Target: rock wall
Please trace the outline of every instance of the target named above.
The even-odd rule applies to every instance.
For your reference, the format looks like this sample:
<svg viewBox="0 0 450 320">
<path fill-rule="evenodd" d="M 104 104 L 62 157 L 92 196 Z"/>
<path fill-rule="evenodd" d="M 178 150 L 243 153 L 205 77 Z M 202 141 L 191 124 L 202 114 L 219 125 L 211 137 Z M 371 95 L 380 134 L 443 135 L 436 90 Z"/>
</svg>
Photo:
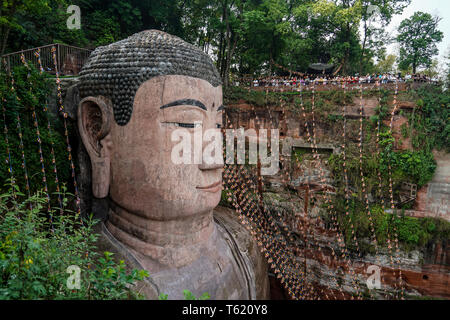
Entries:
<svg viewBox="0 0 450 320">
<path fill-rule="evenodd" d="M 407 298 L 422 297 L 450 299 L 450 240 L 446 239 L 417 250 L 396 252 L 394 247 L 392 250 L 378 247 L 375 252 L 351 251 L 344 254 L 339 245 L 337 233 L 326 226 L 319 215 L 321 201 L 317 197 L 309 209 L 307 217 L 303 212 L 303 199 L 292 195 L 283 197 L 278 193 L 266 193 L 265 202 L 269 208 L 283 208 L 283 215 L 281 221 L 293 231 L 295 241 L 290 244 L 296 248 L 298 261 L 307 277 L 307 281 L 311 283 L 317 288 L 321 288 L 320 297 L 324 299 L 330 298 L 347 299 L 356 296 L 359 291 L 364 298 L 389 299 L 397 296 Z M 380 289 L 368 290 L 368 283 L 371 273 L 369 268 L 379 268 L 380 276 Z M 273 284 L 273 278 L 270 285 L 279 290 L 279 284 Z M 276 291 L 277 296 L 283 295 Z"/>
<path fill-rule="evenodd" d="M 300 241 L 295 244 L 298 248 L 298 260 L 308 271 L 308 281 L 312 282 L 326 294 L 340 298 L 349 298 L 356 292 L 352 283 L 357 283 L 359 289 L 366 294 L 368 274 L 366 269 L 372 265 L 379 266 L 381 270 L 381 289 L 370 292 L 376 298 L 384 298 L 394 295 L 398 290 L 399 285 L 403 286 L 405 296 L 426 296 L 450 299 L 450 243 L 448 239 L 417 251 L 401 252 L 393 257 L 395 263 L 391 264 L 391 255 L 385 250 L 371 255 L 359 256 L 352 253 L 349 259 L 343 259 L 332 253 L 340 251 L 336 241 L 337 235 L 326 228 L 318 218 L 320 198 L 314 198 L 307 217 L 300 217 L 310 228 L 306 237 L 307 243 Z M 228 107 L 227 118 L 234 128 L 280 128 L 280 137 L 296 139 L 298 145 L 307 145 L 304 121 L 300 113 L 286 112 L 280 107 L 260 108 L 242 102 Z M 449 205 L 450 197 L 450 154 L 435 153 L 438 167 L 432 181 L 417 192 L 418 196 L 414 209 L 405 213 L 409 215 L 420 217 L 440 217 L 450 221 Z M 306 182 L 320 184 L 320 175 L 316 167 L 326 165 L 326 156 L 320 158 L 320 164 L 310 159 L 292 170 L 292 180 L 286 186 L 286 180 L 281 174 L 265 179 L 266 191 L 272 190 L 281 195 L 286 192 L 286 188 L 293 188 Z M 337 150 L 340 146 L 339 138 L 342 134 L 342 128 L 331 126 L 326 122 L 316 119 L 317 142 Z M 304 212 L 303 195 L 300 191 L 298 196 L 292 196 L 289 201 L 270 201 L 272 205 L 285 208 L 294 231 L 297 224 L 298 212 Z M 70 119 L 76 120 L 76 88 L 77 78 L 62 81 L 64 104 Z M 290 295 L 280 291 L 282 287 L 275 277 L 270 277 L 272 296 L 284 299 Z M 358 107 L 359 101 L 354 100 L 353 105 L 347 107 L 349 119 L 359 120 Z M 374 114 L 376 100 L 368 98 L 362 102 L 367 106 L 364 116 L 368 117 Z M 349 140 L 357 142 L 358 137 L 356 120 L 354 126 L 349 120 L 348 126 Z M 81 194 L 88 191 L 89 180 L 79 182 Z M 51 104 L 50 109 L 55 115 L 59 112 L 56 104 Z M 286 155 L 283 163 L 287 167 L 291 162 L 290 155 Z M 324 171 L 327 182 L 331 184 L 330 174 L 325 167 Z M 298 239 L 303 239 L 304 234 L 303 230 L 297 230 Z M 356 276 L 352 277 L 348 274 L 349 269 L 355 270 Z M 50 101 L 56 101 L 56 88 Z M 399 269 L 402 275 L 400 284 L 395 280 L 399 277 Z M 307 114 L 307 122 L 312 120 L 311 114 Z M 83 156 L 83 150 L 78 150 L 77 154 Z M 81 161 L 81 164 L 89 165 L 89 161 Z M 89 171 L 89 167 L 80 169 L 84 172 Z M 330 243 L 335 245 L 331 251 Z M 90 203 L 82 206 L 90 207 Z"/>
<path fill-rule="evenodd" d="M 349 260 L 334 257 L 330 250 L 316 250 L 314 247 L 319 246 L 326 247 L 327 243 L 335 243 L 336 235 L 326 233 L 324 229 L 319 228 L 315 226 L 313 248 L 307 252 L 308 265 L 314 272 L 310 273 L 313 282 L 317 282 L 328 290 L 347 295 L 356 293 L 352 282 L 357 282 L 360 290 L 366 294 L 368 293 L 367 283 L 371 274 L 368 267 L 375 266 L 380 268 L 381 284 L 380 289 L 373 290 L 369 293 L 376 299 L 383 299 L 393 297 L 400 292 L 406 298 L 415 296 L 420 297 L 425 296 L 429 297 L 450 299 L 450 241 L 446 240 L 424 249 L 407 252 L 402 251 L 398 254 L 389 252 L 385 249 L 379 249 L 378 253 L 365 255 L 360 257 L 356 254 L 352 254 Z M 355 278 L 350 275 L 350 268 L 356 272 Z M 340 252 L 337 245 L 334 252 Z M 391 263 L 391 256 L 394 262 Z"/>
<path fill-rule="evenodd" d="M 379 299 L 386 299 L 398 295 L 408 298 L 415 297 L 426 297 L 450 299 L 450 240 L 446 239 L 429 245 L 418 250 L 408 252 L 400 250 L 398 254 L 394 251 L 390 252 L 387 248 L 379 248 L 377 253 L 359 255 L 354 252 L 344 258 L 337 254 L 340 250 L 335 232 L 329 230 L 319 218 L 320 204 L 324 200 L 314 195 L 306 218 L 304 214 L 303 191 L 298 190 L 298 196 L 291 194 L 297 187 L 308 182 L 312 185 L 321 183 L 318 167 L 322 166 L 327 183 L 331 184 L 329 172 L 326 168 L 327 156 L 320 155 L 319 163 L 307 156 L 299 165 L 289 168 L 290 173 L 289 182 L 281 173 L 274 177 L 264 177 L 267 205 L 283 209 L 285 213 L 284 223 L 290 226 L 299 240 L 293 244 L 298 250 L 298 259 L 300 264 L 307 269 L 308 281 L 313 283 L 317 288 L 321 288 L 323 297 L 350 298 L 356 293 L 354 283 L 363 296 Z M 310 145 L 306 140 L 305 121 L 301 114 L 284 110 L 279 107 L 257 107 L 241 101 L 229 107 L 228 118 L 234 128 L 256 128 L 258 123 L 265 128 L 279 127 L 282 139 L 291 138 L 304 146 Z M 438 167 L 432 181 L 419 190 L 414 210 L 406 211 L 406 215 L 421 217 L 438 217 L 449 220 L 450 183 L 450 154 L 435 153 Z M 338 126 L 331 126 L 320 118 L 315 118 L 318 145 L 324 144 L 338 150 L 341 144 L 342 129 Z M 350 141 L 358 143 L 359 121 L 359 99 L 354 99 L 353 104 L 347 107 L 348 117 L 348 136 Z M 367 270 L 371 266 L 380 267 L 381 289 L 368 291 L 367 282 L 370 275 Z M 410 142 L 405 138 L 400 145 L 400 126 L 407 118 L 398 114 L 394 118 L 394 135 L 397 139 L 396 149 L 406 149 L 410 148 Z M 378 102 L 373 98 L 364 98 L 365 112 L 363 117 L 373 116 Z M 279 292 L 280 285 L 275 278 L 271 278 L 271 286 L 275 291 L 274 296 L 281 298 L 288 296 Z M 283 167 L 289 166 L 291 162 L 291 154 L 283 153 L 281 161 Z M 401 109 L 410 109 L 415 107 L 407 102 L 399 102 Z M 302 226 L 308 226 L 305 239 L 305 230 L 297 230 L 299 218 Z M 343 106 L 336 106 L 335 117 L 340 114 Z M 306 121 L 312 121 L 311 114 L 306 114 Z M 354 270 L 356 276 L 351 276 L 350 270 Z M 289 193 L 289 199 L 282 199 Z"/>
</svg>

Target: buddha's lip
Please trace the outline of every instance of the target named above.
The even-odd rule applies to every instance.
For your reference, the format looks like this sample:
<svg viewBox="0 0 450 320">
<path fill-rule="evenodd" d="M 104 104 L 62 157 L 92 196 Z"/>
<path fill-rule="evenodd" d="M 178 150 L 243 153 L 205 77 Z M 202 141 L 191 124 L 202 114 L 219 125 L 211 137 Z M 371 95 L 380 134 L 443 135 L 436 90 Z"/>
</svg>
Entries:
<svg viewBox="0 0 450 320">
<path fill-rule="evenodd" d="M 216 192 L 220 190 L 221 189 L 222 181 L 218 181 L 210 185 L 202 187 L 198 186 L 196 188 L 203 191 L 212 192 Z"/>
</svg>

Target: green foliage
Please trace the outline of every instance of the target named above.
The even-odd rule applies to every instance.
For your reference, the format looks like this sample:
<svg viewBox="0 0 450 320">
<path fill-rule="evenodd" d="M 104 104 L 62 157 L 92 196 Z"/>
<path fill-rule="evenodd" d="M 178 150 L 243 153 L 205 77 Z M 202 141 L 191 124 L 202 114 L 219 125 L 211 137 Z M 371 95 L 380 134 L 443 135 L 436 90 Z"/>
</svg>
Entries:
<svg viewBox="0 0 450 320">
<path fill-rule="evenodd" d="M 168 294 L 161 293 L 158 298 L 158 300 L 168 300 Z"/>
<path fill-rule="evenodd" d="M 424 150 L 414 151 L 406 150 L 408 151 L 393 151 L 393 147 L 394 139 L 390 133 L 388 131 L 380 133 L 380 145 L 382 149 L 380 153 L 380 168 L 381 172 L 387 172 L 389 164 L 391 165 L 392 171 L 397 173 L 402 181 L 409 181 L 417 184 L 419 189 L 421 187 L 431 180 L 436 168 L 436 163 L 433 154 L 429 151 Z"/>
<path fill-rule="evenodd" d="M 358 193 L 357 195 L 361 198 L 363 197 L 360 173 L 359 150 L 357 150 L 356 146 L 348 146 L 346 151 L 347 155 L 346 163 L 348 182 L 349 180 L 349 185 L 356 189 Z M 375 153 L 367 152 L 362 156 L 363 163 L 362 167 L 365 180 L 365 188 L 368 193 L 376 194 L 378 189 L 378 176 L 379 162 Z M 333 176 L 335 183 L 338 187 L 338 192 L 342 197 L 345 193 L 344 191 L 345 185 L 344 169 L 343 164 L 344 163 L 342 154 L 332 154 L 328 160 L 328 164 Z"/>
<path fill-rule="evenodd" d="M 234 208 L 232 200 L 233 195 L 231 191 L 226 190 L 222 190 L 221 195 L 221 199 L 219 205 L 227 207 Z"/>
<path fill-rule="evenodd" d="M 450 89 L 450 52 L 449 52 L 446 57 L 446 69 L 444 77 L 444 84 L 447 91 L 449 91 Z"/>
<path fill-rule="evenodd" d="M 59 182 L 69 182 L 71 173 L 68 158 L 67 146 L 64 135 L 64 129 L 60 120 L 44 110 L 47 105 L 47 101 L 50 90 L 49 82 L 45 74 L 41 74 L 34 68 L 29 72 L 23 67 L 18 67 L 13 70 L 15 93 L 11 89 L 10 79 L 4 73 L 0 73 L 0 101 L 4 98 L 6 102 L 1 105 L 5 107 L 5 120 L 0 109 L 0 124 L 2 131 L 0 142 L 0 181 L 5 181 L 10 178 L 9 165 L 6 160 L 9 159 L 6 142 L 7 135 L 11 160 L 11 164 L 15 180 L 22 190 L 25 190 L 24 169 L 22 165 L 22 151 L 20 147 L 19 126 L 18 115 L 20 119 L 20 124 L 27 171 L 32 193 L 43 187 L 43 177 L 42 166 L 40 162 L 39 146 L 36 129 L 32 113 L 34 108 L 37 117 L 47 183 L 48 187 L 51 192 L 56 190 L 54 166 L 51 155 L 52 143 L 55 157 Z M 5 136 L 5 122 L 8 130 Z M 48 128 L 48 120 L 51 124 L 51 129 Z"/>
<path fill-rule="evenodd" d="M 392 73 L 394 70 L 394 65 L 397 58 L 395 55 L 391 54 L 386 56 L 381 60 L 379 61 L 378 62 L 376 66 L 376 72 L 384 74 L 385 73 Z"/>
<path fill-rule="evenodd" d="M 131 289 L 132 285 L 148 276 L 147 272 L 143 270 L 134 270 L 128 272 L 123 261 L 116 263 L 112 257 L 113 253 L 105 252 L 102 257 L 96 250 L 96 243 L 98 236 L 92 229 L 96 221 L 88 220 L 82 221 L 80 217 L 66 208 L 63 215 L 53 209 L 50 213 L 46 211 L 46 197 L 40 192 L 30 198 L 21 201 L 23 195 L 17 187 L 0 196 L 0 299 L 135 299 L 141 297 Z M 80 289 L 69 289 L 67 283 L 70 275 L 67 271 L 68 266 L 77 266 L 81 269 L 80 278 Z"/>
<path fill-rule="evenodd" d="M 200 297 L 197 298 L 193 293 L 188 290 L 183 290 L 184 300 L 207 300 L 211 298 L 209 294 L 207 292 L 203 293 Z M 163 293 L 162 292 L 158 298 L 158 300 L 168 300 L 168 295 Z"/>
<path fill-rule="evenodd" d="M 96 11 L 89 15 L 89 19 L 87 24 L 88 30 L 86 31 L 88 38 L 95 39 L 93 42 L 93 46 L 100 46 L 109 44 L 114 42 L 120 40 L 120 27 L 116 17 L 105 11 Z"/>
<path fill-rule="evenodd" d="M 419 188 L 421 187 L 430 181 L 433 175 L 436 168 L 436 163 L 433 154 L 430 152 L 418 151 L 405 151 L 393 153 L 393 160 L 392 165 L 394 169 L 397 168 L 401 170 L 404 175 L 406 179 L 409 178 L 413 182 L 417 184 Z"/>
<path fill-rule="evenodd" d="M 384 213 L 380 205 L 372 205 L 370 209 L 373 224 L 378 245 L 386 247 L 388 238 L 393 243 L 396 234 L 401 245 L 407 250 L 411 250 L 417 248 L 422 248 L 432 241 L 433 243 L 447 239 L 450 234 L 450 223 L 442 219 L 434 218 L 415 218 L 402 215 Z M 363 202 L 354 197 L 349 200 L 349 216 L 345 215 L 345 199 L 334 199 L 335 206 L 338 217 L 340 229 L 344 236 L 347 247 L 351 250 L 356 250 L 352 233 L 354 229 L 360 250 L 364 253 L 374 253 L 374 246 L 364 241 L 366 239 L 372 239 L 371 225 L 367 211 Z M 353 223 L 353 228 L 350 227 Z"/>
<path fill-rule="evenodd" d="M 303 160 L 305 155 L 307 154 L 307 150 L 306 149 L 294 148 L 292 152 L 292 158 L 291 160 L 293 164 L 298 163 L 302 163 Z"/>
<path fill-rule="evenodd" d="M 271 107 L 279 105 L 282 103 L 288 108 L 294 110 L 299 108 L 302 100 L 306 111 L 310 111 L 312 106 L 311 101 L 312 95 L 311 91 L 305 91 L 301 94 L 297 91 L 275 92 L 267 92 L 263 91 L 249 90 L 243 87 L 229 87 L 224 90 L 224 102 L 227 104 L 236 104 L 244 101 L 249 104 L 256 106 L 269 106 Z M 359 93 L 355 92 L 345 92 L 341 90 L 331 90 L 329 91 L 320 91 L 315 93 L 316 103 L 316 112 L 327 111 L 341 111 L 342 103 L 351 104 L 354 98 Z M 372 93 L 365 93 L 368 95 Z"/>
<path fill-rule="evenodd" d="M 417 218 L 405 216 L 396 216 L 393 220 L 391 216 L 388 218 L 392 220 L 398 233 L 399 242 L 400 241 L 406 244 L 407 248 L 411 248 L 422 247 L 431 242 L 434 242 L 446 240 L 450 235 L 450 223 L 442 219 L 434 218 Z M 390 233 L 393 234 L 393 228 Z"/>
<path fill-rule="evenodd" d="M 397 38 L 400 45 L 399 67 L 402 69 L 406 69 L 411 66 L 413 73 L 416 73 L 417 68 L 424 66 L 429 68 L 432 64 L 432 57 L 439 53 L 436 44 L 440 42 L 443 37 L 443 33 L 437 29 L 440 19 L 432 17 L 430 14 L 421 12 L 415 12 L 411 18 L 403 20 L 400 25 L 398 30 L 399 34 Z"/>
<path fill-rule="evenodd" d="M 183 290 L 183 293 L 185 300 L 206 300 L 210 299 L 210 295 L 206 292 L 201 295 L 200 297 L 196 298 L 194 294 L 188 290 Z"/>
<path fill-rule="evenodd" d="M 87 47 L 110 44 L 142 30 L 159 29 L 180 37 L 210 53 L 215 57 L 217 66 L 226 88 L 231 75 L 275 73 L 286 76 L 285 71 L 272 66 L 271 60 L 294 71 L 307 72 L 309 64 L 318 62 L 333 63 L 344 73 L 372 72 L 374 67 L 372 58 L 380 55 L 386 41 L 382 29 L 373 27 L 371 23 L 374 19 L 382 23 L 389 23 L 393 15 L 401 13 L 410 0 L 352 0 L 346 1 L 262 0 L 256 1 L 234 0 L 197 0 L 193 1 L 175 0 L 154 0 L 150 1 L 118 0 L 113 1 L 99 0 L 49 0 L 29 1 L 9 0 L 0 17 L 0 25 L 11 26 L 9 36 L 3 36 L 6 50 L 10 52 L 56 42 Z M 81 30 L 69 30 L 66 26 L 68 5 L 79 5 L 81 13 Z M 378 6 L 380 14 L 375 16 L 370 10 L 371 6 Z M 361 22 L 364 27 L 361 36 L 359 30 Z M 14 4 L 24 4 L 13 10 Z"/>
<path fill-rule="evenodd" d="M 399 240 L 407 243 L 416 245 L 419 244 L 424 245 L 427 241 L 427 231 L 420 223 L 417 218 L 407 217 L 401 217 L 403 218 L 398 218 L 394 220 L 394 224 L 395 224 L 398 232 L 398 236 Z"/>
<path fill-rule="evenodd" d="M 403 123 L 400 127 L 402 137 L 404 138 L 408 138 L 409 137 L 409 133 L 407 124 L 405 123 Z"/>
<path fill-rule="evenodd" d="M 23 31 L 25 30 L 20 19 L 22 15 L 26 14 L 30 16 L 37 15 L 45 14 L 50 12 L 50 0 L 3 0 L 1 3 L 0 28 L 0 35 L 2 40 L 0 46 L 0 55 L 4 54 L 6 47 L 6 41 L 12 30 L 13 31 Z"/>
<path fill-rule="evenodd" d="M 428 86 L 417 90 L 416 94 L 419 98 L 417 102 L 419 109 L 410 120 L 410 126 L 413 126 L 412 143 L 414 148 L 429 151 L 436 149 L 450 152 L 450 90 L 443 91 L 440 87 Z"/>
<path fill-rule="evenodd" d="M 124 260 L 120 260 L 118 263 L 112 259 L 113 253 L 109 252 L 104 252 L 104 257 L 99 258 L 88 279 L 89 286 L 92 287 L 88 293 L 88 297 L 92 299 L 112 300 L 119 299 L 138 299 L 143 297 L 129 289 L 136 281 L 140 281 L 149 276 L 148 272 L 144 270 L 139 270 L 135 269 L 128 273 Z"/>
<path fill-rule="evenodd" d="M 377 108 L 376 107 L 376 112 L 377 114 L 374 120 L 377 121 L 378 119 L 382 120 L 386 119 L 389 115 L 390 110 L 389 99 L 392 93 L 389 90 L 381 88 L 379 91 L 379 104 Z"/>
<path fill-rule="evenodd" d="M 83 24 L 85 21 L 82 16 L 82 30 L 68 30 L 66 22 L 70 15 L 67 11 L 68 6 L 75 3 L 64 0 L 30 0 L 26 1 L 12 0 L 12 4 L 21 2 L 24 3 L 33 3 L 33 7 L 28 7 L 10 12 L 11 17 L 7 18 L 17 21 L 17 26 L 11 29 L 8 35 L 5 39 L 6 49 L 10 52 L 45 45 L 52 43 L 64 43 L 79 46 L 85 46 L 89 44 L 83 31 Z"/>
<path fill-rule="evenodd" d="M 328 114 L 327 118 L 328 118 L 329 121 L 334 122 L 340 121 L 344 119 L 345 118 L 341 115 Z"/>
</svg>

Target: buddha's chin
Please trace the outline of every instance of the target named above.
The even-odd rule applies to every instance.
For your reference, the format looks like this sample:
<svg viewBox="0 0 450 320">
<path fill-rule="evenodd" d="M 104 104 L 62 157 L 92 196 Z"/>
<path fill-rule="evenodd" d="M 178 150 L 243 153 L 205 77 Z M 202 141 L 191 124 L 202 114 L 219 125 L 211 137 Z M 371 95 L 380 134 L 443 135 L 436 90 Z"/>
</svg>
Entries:
<svg viewBox="0 0 450 320">
<path fill-rule="evenodd" d="M 203 190 L 198 190 L 199 194 L 199 201 L 203 201 L 201 202 L 205 205 L 202 206 L 207 210 L 204 211 L 208 211 L 212 210 L 217 207 L 220 201 L 221 197 L 221 187 L 217 190 L 207 190 L 209 191 Z"/>
</svg>

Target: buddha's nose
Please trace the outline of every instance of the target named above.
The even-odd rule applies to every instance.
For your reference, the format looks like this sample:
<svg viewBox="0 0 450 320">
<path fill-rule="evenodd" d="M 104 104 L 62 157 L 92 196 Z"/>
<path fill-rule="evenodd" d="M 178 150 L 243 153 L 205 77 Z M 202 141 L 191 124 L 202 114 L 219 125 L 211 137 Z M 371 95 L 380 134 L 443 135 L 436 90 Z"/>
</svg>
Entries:
<svg viewBox="0 0 450 320">
<path fill-rule="evenodd" d="M 208 155 L 206 153 L 205 155 L 204 148 L 203 147 L 202 162 L 203 163 L 199 164 L 199 169 L 202 170 L 211 170 L 222 169 L 224 165 L 223 163 L 223 155 L 221 151 L 220 154 L 220 158 L 222 161 L 219 162 L 219 157 L 215 157 L 212 159 L 216 161 L 210 161 L 212 160 L 211 158 L 207 160 Z"/>
<path fill-rule="evenodd" d="M 223 162 L 223 144 L 222 140 L 218 141 L 214 140 L 215 141 L 209 141 L 203 140 L 202 153 L 202 163 L 198 165 L 200 170 L 213 170 L 222 169 L 224 165 Z M 205 150 L 208 146 L 211 147 L 211 145 L 216 143 L 220 144 L 215 148 L 212 155 L 210 150 Z M 220 153 L 216 156 L 216 151 Z M 220 131 L 215 131 L 220 133 Z"/>
<path fill-rule="evenodd" d="M 199 169 L 202 170 L 212 170 L 221 169 L 223 168 L 223 164 L 215 164 L 217 163 L 210 164 L 206 164 L 204 160 L 199 166 Z"/>
</svg>

